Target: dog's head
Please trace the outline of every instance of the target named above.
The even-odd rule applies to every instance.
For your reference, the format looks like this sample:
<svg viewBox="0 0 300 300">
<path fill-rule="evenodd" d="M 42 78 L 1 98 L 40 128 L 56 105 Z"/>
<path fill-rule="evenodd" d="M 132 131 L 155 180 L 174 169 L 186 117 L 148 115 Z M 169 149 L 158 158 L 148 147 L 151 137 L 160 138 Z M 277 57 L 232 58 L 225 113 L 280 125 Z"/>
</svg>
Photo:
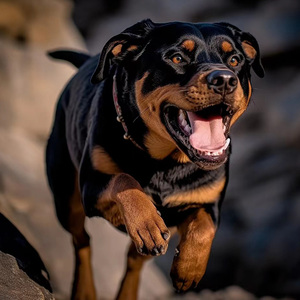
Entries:
<svg viewBox="0 0 300 300">
<path fill-rule="evenodd" d="M 92 79 L 92 83 L 98 83 L 117 69 L 122 75 L 124 82 L 120 84 L 126 86 L 128 98 L 135 107 L 147 129 L 143 142 L 152 157 L 159 159 L 163 159 L 169 155 L 181 162 L 192 161 L 204 169 L 208 170 L 217 168 L 225 162 L 229 154 L 229 132 L 232 125 L 247 108 L 251 95 L 250 68 L 260 77 L 264 77 L 264 71 L 261 63 L 258 43 L 252 35 L 244 32 L 234 26 L 227 23 L 170 23 L 156 24 L 149 20 L 145 20 L 127 29 L 120 34 L 112 38 L 105 46 L 101 55 L 99 63 Z"/>
</svg>

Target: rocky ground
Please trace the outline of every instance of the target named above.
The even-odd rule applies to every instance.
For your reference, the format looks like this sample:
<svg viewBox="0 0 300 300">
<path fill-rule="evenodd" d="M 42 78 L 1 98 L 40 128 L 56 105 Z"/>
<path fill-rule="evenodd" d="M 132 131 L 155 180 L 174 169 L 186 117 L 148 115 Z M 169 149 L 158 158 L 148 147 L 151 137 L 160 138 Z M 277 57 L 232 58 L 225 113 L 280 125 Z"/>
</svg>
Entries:
<svg viewBox="0 0 300 300">
<path fill-rule="evenodd" d="M 215 240 L 209 266 L 201 285 L 201 291 L 183 296 L 173 295 L 168 276 L 175 242 L 171 245 L 167 255 L 149 263 L 143 273 L 140 295 L 142 299 L 200 299 L 205 300 L 300 299 L 300 194 L 299 181 L 300 177 L 299 134 L 300 122 L 298 117 L 300 110 L 300 62 L 298 58 L 300 45 L 300 2 L 291 0 L 248 1 L 210 1 L 206 0 L 174 1 L 150 1 L 118 0 L 97 2 L 97 10 L 92 1 L 77 0 L 73 16 L 85 38 L 89 52 L 98 53 L 108 38 L 135 22 L 147 17 L 159 22 L 174 20 L 205 21 L 228 21 L 253 34 L 259 41 L 266 70 L 266 77 L 262 79 L 253 78 L 255 88 L 252 102 L 246 114 L 235 126 L 232 136 L 234 146 L 231 164 L 231 178 L 226 199 L 223 206 L 221 225 Z M 44 175 L 44 149 L 57 97 L 64 84 L 74 71 L 70 66 L 48 60 L 45 55 L 46 50 L 61 47 L 85 49 L 84 42 L 70 19 L 72 3 L 58 0 L 18 0 L 10 1 L 0 0 L 0 211 L 12 221 L 38 251 L 50 274 L 55 298 L 59 300 L 68 299 L 70 291 L 73 257 L 70 239 L 57 222 L 52 201 Z M 126 248 L 129 238 L 115 230 L 103 220 L 96 219 L 86 222 L 92 236 L 94 269 L 99 295 L 106 295 L 100 299 L 113 299 L 123 271 Z M 0 270 L 10 270 L 6 263 L 15 268 L 13 260 L 1 254 Z M 0 296 L 5 291 L 0 281 Z"/>
</svg>

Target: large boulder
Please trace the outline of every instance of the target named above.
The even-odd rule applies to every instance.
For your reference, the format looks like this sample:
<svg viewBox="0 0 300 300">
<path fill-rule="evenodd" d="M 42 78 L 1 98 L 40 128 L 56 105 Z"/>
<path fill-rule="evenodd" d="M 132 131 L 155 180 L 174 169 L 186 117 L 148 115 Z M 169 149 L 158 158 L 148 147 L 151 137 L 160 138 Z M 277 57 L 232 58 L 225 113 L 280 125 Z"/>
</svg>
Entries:
<svg viewBox="0 0 300 300">
<path fill-rule="evenodd" d="M 4 215 L 0 213 L 0 294 L 0 298 L 4 300 L 17 299 L 31 300 L 32 299 L 40 300 L 41 299 L 50 300 L 54 299 L 49 281 L 49 274 L 44 264 L 36 250 L 32 247 L 21 233 Z"/>
</svg>

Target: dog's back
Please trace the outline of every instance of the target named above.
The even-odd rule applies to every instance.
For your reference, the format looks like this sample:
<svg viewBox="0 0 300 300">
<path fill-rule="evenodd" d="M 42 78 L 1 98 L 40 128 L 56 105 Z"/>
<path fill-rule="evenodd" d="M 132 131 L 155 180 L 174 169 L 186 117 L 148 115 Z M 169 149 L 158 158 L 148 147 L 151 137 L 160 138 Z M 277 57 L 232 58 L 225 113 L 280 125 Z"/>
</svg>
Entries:
<svg viewBox="0 0 300 300">
<path fill-rule="evenodd" d="M 97 88 L 95 85 L 91 84 L 90 80 L 99 58 L 98 56 L 93 57 L 80 53 L 73 53 L 70 51 L 57 51 L 55 52 L 50 52 L 49 55 L 54 58 L 71 62 L 74 66 L 79 67 L 79 70 L 66 86 L 58 101 L 53 128 L 48 143 L 47 153 L 54 153 L 48 148 L 51 147 L 54 149 L 58 147 L 64 147 L 61 145 L 66 145 L 64 153 L 68 152 L 71 159 L 76 168 L 78 168 L 86 139 L 89 114 L 91 113 L 91 103 L 96 92 Z M 48 166 L 52 165 L 52 161 L 48 160 L 47 165 Z"/>
</svg>

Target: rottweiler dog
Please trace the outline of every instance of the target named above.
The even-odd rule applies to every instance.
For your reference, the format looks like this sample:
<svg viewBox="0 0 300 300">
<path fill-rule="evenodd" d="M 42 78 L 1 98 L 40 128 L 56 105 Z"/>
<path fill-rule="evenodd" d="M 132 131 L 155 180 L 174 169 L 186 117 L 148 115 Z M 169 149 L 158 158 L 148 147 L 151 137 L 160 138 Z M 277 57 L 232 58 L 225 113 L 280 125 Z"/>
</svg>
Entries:
<svg viewBox="0 0 300 300">
<path fill-rule="evenodd" d="M 169 228 L 176 227 L 180 237 L 171 269 L 171 277 L 176 290 L 185 291 L 196 286 L 204 275 L 212 244 L 219 221 L 219 213 L 228 180 L 228 168 L 231 145 L 229 133 L 231 127 L 247 108 L 252 92 L 250 77 L 251 67 L 260 78 L 264 76 L 258 43 L 253 36 L 228 23 L 154 23 L 150 20 L 143 20 L 108 40 L 100 55 L 92 57 L 86 54 L 69 51 L 58 51 L 50 53 L 52 57 L 69 61 L 80 69 L 66 86 L 58 102 L 54 124 L 47 146 L 46 157 L 48 181 L 54 196 L 58 218 L 62 225 L 72 236 L 75 249 L 76 264 L 72 299 L 96 299 L 90 260 L 90 248 L 89 237 L 84 228 L 85 217 L 103 217 L 117 228 L 127 232 L 132 241 L 128 254 L 126 271 L 116 299 L 136 299 L 140 272 L 143 264 L 148 258 L 166 253 L 170 236 Z"/>
</svg>

